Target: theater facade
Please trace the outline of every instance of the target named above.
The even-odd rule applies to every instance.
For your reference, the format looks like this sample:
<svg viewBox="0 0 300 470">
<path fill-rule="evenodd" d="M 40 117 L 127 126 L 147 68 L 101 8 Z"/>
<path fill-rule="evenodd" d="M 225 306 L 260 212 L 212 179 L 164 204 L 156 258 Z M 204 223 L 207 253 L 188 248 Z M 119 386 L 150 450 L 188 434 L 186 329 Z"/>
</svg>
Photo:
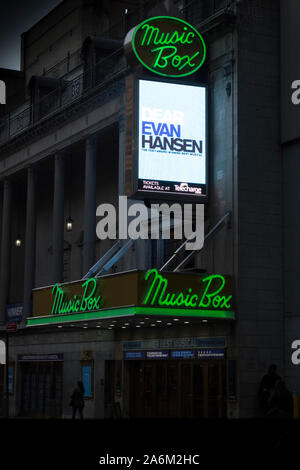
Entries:
<svg viewBox="0 0 300 470">
<path fill-rule="evenodd" d="M 22 71 L 17 74 L 21 86 L 8 87 L 8 97 L 18 90 L 20 96 L 2 111 L 0 127 L 1 233 L 0 299 L 1 337 L 8 347 L 8 366 L 0 369 L 2 413 L 12 416 L 71 418 L 70 395 L 79 379 L 85 386 L 85 418 L 215 418 L 254 417 L 260 414 L 257 398 L 258 386 L 270 363 L 277 363 L 280 374 L 284 376 L 281 232 L 281 151 L 272 123 L 279 121 L 279 104 L 274 98 L 278 84 L 279 52 L 273 50 L 278 37 L 279 2 L 204 2 L 144 2 L 124 11 L 122 3 L 115 0 L 108 9 L 89 1 L 63 2 L 22 36 Z M 171 215 L 170 237 L 130 239 L 127 233 L 136 202 L 143 203 L 147 214 L 151 204 L 201 205 L 203 209 L 204 245 L 187 250 L 188 237 L 175 238 L 176 220 Z M 116 224 L 117 237 L 99 238 L 100 203 L 119 208 Z M 120 204 L 127 197 L 129 220 L 120 219 Z M 260 85 L 271 76 L 267 95 Z M 268 33 L 268 41 L 251 41 Z"/>
</svg>

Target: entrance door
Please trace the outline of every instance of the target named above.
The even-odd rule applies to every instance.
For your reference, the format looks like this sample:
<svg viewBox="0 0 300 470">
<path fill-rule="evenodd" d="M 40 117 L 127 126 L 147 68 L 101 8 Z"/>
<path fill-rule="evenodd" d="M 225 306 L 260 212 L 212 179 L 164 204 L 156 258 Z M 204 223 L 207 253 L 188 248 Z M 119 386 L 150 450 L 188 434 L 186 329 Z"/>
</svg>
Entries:
<svg viewBox="0 0 300 470">
<path fill-rule="evenodd" d="M 31 363 L 22 363 L 21 368 L 21 415 L 39 418 L 50 417 L 60 417 L 62 413 L 62 362 L 33 362 Z"/>
<path fill-rule="evenodd" d="M 224 362 L 182 361 L 133 361 L 127 363 L 129 367 L 130 389 L 130 417 L 153 418 L 157 417 L 164 418 L 209 418 L 226 416 L 226 368 Z"/>
<path fill-rule="evenodd" d="M 129 376 L 131 393 L 130 396 L 130 415 L 136 417 L 155 417 L 157 402 L 157 387 L 160 383 L 160 378 L 157 383 L 157 379 L 156 367 L 153 362 L 136 361 L 130 368 L 130 372 Z"/>
<path fill-rule="evenodd" d="M 209 418 L 226 417 L 226 403 L 225 399 L 226 383 L 225 367 L 222 367 L 222 365 L 217 363 L 207 364 L 207 382 L 208 386 L 207 409 L 207 415 Z"/>
<path fill-rule="evenodd" d="M 193 388 L 194 382 L 194 368 L 192 364 L 188 363 L 182 363 L 181 366 L 181 400 L 180 417 L 192 417 L 194 410 L 194 386 Z"/>
<path fill-rule="evenodd" d="M 208 392 L 207 394 L 206 379 L 206 365 L 199 362 L 193 365 L 193 387 L 194 395 L 193 399 L 194 409 L 194 417 L 198 418 L 202 418 L 206 417 L 206 403 Z"/>
<path fill-rule="evenodd" d="M 206 363 L 200 362 L 180 363 L 181 375 L 181 388 L 180 392 L 181 402 L 180 416 L 184 418 L 213 418 L 224 417 L 226 413 L 226 388 L 226 381 L 222 382 L 225 377 L 225 365 L 221 363 Z"/>
<path fill-rule="evenodd" d="M 130 417 L 154 418 L 156 417 L 173 418 L 178 417 L 179 384 L 178 363 L 169 361 L 165 362 L 153 361 L 137 361 L 129 365 L 130 369 L 129 373 L 130 383 Z"/>
</svg>

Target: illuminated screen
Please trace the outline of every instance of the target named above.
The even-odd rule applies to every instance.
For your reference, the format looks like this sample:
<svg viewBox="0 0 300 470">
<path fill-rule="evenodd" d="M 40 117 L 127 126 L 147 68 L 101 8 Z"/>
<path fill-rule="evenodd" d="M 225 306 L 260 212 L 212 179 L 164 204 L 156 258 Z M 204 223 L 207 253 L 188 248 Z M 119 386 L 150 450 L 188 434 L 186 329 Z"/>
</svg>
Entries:
<svg viewBox="0 0 300 470">
<path fill-rule="evenodd" d="M 138 190 L 145 191 L 206 196 L 206 88 L 202 87 L 144 80 L 139 80 L 138 139 Z"/>
</svg>

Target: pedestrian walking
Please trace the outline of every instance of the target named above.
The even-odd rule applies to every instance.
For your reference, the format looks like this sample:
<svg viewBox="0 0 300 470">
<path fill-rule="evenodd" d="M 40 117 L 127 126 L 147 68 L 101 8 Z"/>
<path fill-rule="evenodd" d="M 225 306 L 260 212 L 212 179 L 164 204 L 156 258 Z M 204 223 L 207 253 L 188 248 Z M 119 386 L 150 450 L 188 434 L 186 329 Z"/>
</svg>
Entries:
<svg viewBox="0 0 300 470">
<path fill-rule="evenodd" d="M 267 416 L 274 417 L 285 418 L 289 418 L 293 417 L 293 397 L 291 393 L 288 389 L 284 381 L 280 379 L 278 379 L 270 395 L 269 402 L 269 408 Z"/>
<path fill-rule="evenodd" d="M 260 406 L 264 415 L 268 414 L 270 407 L 270 396 L 278 380 L 281 380 L 281 377 L 277 373 L 277 368 L 275 364 L 272 364 L 269 368 L 268 373 L 264 375 L 261 381 L 259 389 L 258 395 Z"/>
<path fill-rule="evenodd" d="M 80 418 L 81 419 L 83 419 L 84 398 L 84 387 L 82 382 L 78 381 L 76 386 L 71 396 L 71 399 L 70 406 L 72 406 L 72 419 L 75 419 L 78 410 Z"/>
</svg>

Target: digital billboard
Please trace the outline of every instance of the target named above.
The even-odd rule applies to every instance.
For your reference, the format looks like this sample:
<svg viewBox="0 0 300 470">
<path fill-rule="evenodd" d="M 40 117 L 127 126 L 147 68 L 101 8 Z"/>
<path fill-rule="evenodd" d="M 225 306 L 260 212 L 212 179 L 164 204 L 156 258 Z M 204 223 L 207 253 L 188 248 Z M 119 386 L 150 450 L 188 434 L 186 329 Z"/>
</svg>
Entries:
<svg viewBox="0 0 300 470">
<path fill-rule="evenodd" d="M 138 192 L 144 192 L 196 196 L 206 197 L 207 193 L 207 174 L 206 161 L 207 149 L 206 126 L 206 87 L 146 80 L 140 79 L 138 83 L 138 162 L 137 166 L 138 174 Z"/>
</svg>

